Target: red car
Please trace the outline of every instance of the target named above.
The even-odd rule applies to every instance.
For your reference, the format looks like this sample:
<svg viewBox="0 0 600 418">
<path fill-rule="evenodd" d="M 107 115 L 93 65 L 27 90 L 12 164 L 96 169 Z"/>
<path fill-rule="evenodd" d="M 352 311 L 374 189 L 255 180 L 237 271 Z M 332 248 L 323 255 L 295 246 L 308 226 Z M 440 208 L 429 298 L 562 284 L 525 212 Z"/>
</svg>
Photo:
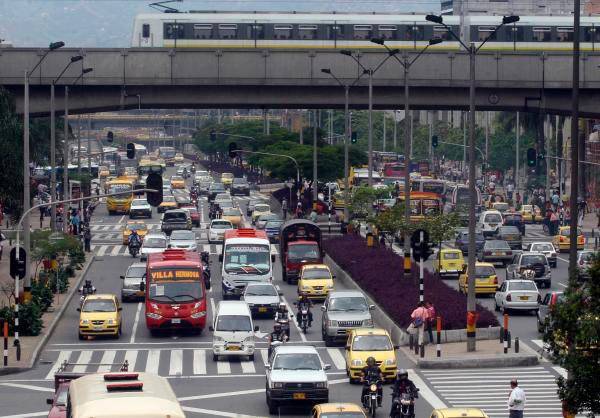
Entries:
<svg viewBox="0 0 600 418">
<path fill-rule="evenodd" d="M 197 208 L 192 204 L 187 204 L 181 207 L 184 209 L 188 211 L 190 215 L 190 219 L 191 219 L 193 225 L 197 227 L 200 227 L 200 215 Z"/>
</svg>

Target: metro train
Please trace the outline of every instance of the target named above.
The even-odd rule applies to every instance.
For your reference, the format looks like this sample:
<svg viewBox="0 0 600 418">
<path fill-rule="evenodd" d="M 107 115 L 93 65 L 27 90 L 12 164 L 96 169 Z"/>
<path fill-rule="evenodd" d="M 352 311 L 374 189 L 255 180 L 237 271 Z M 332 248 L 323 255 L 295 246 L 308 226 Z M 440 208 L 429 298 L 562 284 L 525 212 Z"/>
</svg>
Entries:
<svg viewBox="0 0 600 418">
<path fill-rule="evenodd" d="M 183 13 L 154 13 L 137 15 L 135 19 L 131 47 L 244 49 L 249 48 L 272 49 L 370 49 L 382 47 L 369 41 L 373 38 L 383 38 L 391 48 L 405 49 L 421 49 L 431 38 L 440 38 L 445 41 L 430 48 L 437 50 L 458 50 L 461 46 L 450 34 L 444 26 L 426 21 L 425 15 L 360 14 L 200 12 L 191 11 Z M 573 31 L 573 16 L 521 16 L 519 22 L 502 27 L 482 48 L 487 50 L 524 51 L 563 51 L 572 49 Z M 486 38 L 502 20 L 502 16 L 466 16 L 462 25 L 459 16 L 444 16 L 444 23 L 463 39 L 477 43 Z M 591 51 L 600 50 L 600 16 L 581 16 L 581 49 Z"/>
</svg>

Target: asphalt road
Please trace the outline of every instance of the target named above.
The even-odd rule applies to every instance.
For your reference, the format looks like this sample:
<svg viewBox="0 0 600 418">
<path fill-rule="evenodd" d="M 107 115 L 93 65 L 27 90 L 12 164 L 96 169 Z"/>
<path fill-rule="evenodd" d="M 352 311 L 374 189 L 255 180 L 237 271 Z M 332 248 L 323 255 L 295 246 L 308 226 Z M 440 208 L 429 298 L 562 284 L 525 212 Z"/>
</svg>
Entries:
<svg viewBox="0 0 600 418">
<path fill-rule="evenodd" d="M 175 333 L 152 337 L 145 326 L 143 303 L 123 303 L 123 332 L 120 340 L 98 339 L 79 341 L 77 336 L 78 316 L 78 298 L 74 298 L 47 344 L 36 367 L 32 371 L 0 378 L 0 415 L 12 417 L 45 416 L 49 409 L 44 400 L 53 393 L 53 374 L 64 360 L 74 363 L 72 369 L 85 372 L 116 370 L 127 358 L 131 370 L 153 372 L 168 378 L 188 416 L 268 416 L 264 390 L 265 380 L 264 367 L 267 345 L 265 338 L 256 343 L 259 351 L 254 361 L 224 360 L 213 362 L 210 349 L 212 337 L 207 328 L 200 336 Z M 407 368 L 421 391 L 421 396 L 416 405 L 416 417 L 428 417 L 434 407 L 471 405 L 489 408 L 492 416 L 505 416 L 505 405 L 510 377 L 517 376 L 522 380 L 532 405 L 527 415 L 547 418 L 560 416 L 556 400 L 554 379 L 561 371 L 544 362 L 540 367 L 517 370 L 512 369 L 448 371 L 416 371 L 413 364 L 399 350 L 397 354 L 399 367 Z M 121 243 L 120 231 L 128 216 L 108 216 L 102 204 L 96 211 L 92 220 L 93 250 L 97 257 L 87 275 L 101 293 L 120 294 L 121 284 L 119 277 L 134 260 Z M 330 401 L 360 402 L 361 385 L 350 385 L 346 377 L 343 347 L 324 347 L 320 333 L 321 309 L 313 308 L 314 324 L 305 337 L 292 325 L 291 344 L 314 344 L 324 362 L 333 365 L 328 374 L 330 384 Z M 209 314 L 221 299 L 220 282 L 220 264 L 216 255 L 218 247 L 207 243 L 205 223 L 208 219 L 207 201 L 201 200 L 202 228 L 194 228 L 200 249 L 211 251 L 213 286 L 208 296 L 210 301 Z M 516 315 L 511 317 L 512 336 L 519 336 L 525 343 L 534 345 L 540 338 L 536 331 L 534 315 Z M 297 295 L 296 288 L 280 281 L 279 260 L 275 261 L 274 279 L 283 293 L 282 300 L 291 305 Z M 560 290 L 566 283 L 566 263 L 560 260 L 558 268 L 553 270 L 553 288 Z M 281 414 L 292 416 L 308 416 L 309 408 L 282 408 Z M 262 334 L 272 330 L 273 320 L 259 318 L 256 322 Z M 382 415 L 389 411 L 390 389 L 386 385 Z M 154 212 L 152 220 L 147 220 L 153 229 L 159 228 L 159 216 Z M 244 213 L 248 198 L 234 198 Z M 480 299 L 482 303 L 493 310 L 493 299 Z M 337 282 L 336 290 L 343 287 Z M 448 280 L 453 287 L 456 281 Z M 254 191 L 252 197 L 260 197 Z"/>
</svg>

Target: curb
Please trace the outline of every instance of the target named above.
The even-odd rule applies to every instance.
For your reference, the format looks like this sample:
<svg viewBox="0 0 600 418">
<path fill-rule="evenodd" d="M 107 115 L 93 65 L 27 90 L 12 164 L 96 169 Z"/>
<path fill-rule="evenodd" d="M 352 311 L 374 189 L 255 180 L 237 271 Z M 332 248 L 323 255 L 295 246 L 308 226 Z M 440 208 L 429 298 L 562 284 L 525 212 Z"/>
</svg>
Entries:
<svg viewBox="0 0 600 418">
<path fill-rule="evenodd" d="M 497 356 L 483 356 L 479 357 L 475 356 L 466 358 L 462 357 L 449 357 L 438 359 L 417 359 L 417 367 L 423 369 L 454 369 L 477 368 L 491 368 L 520 367 L 533 366 L 538 365 L 539 362 L 537 354 L 503 354 L 501 357 Z"/>
<path fill-rule="evenodd" d="M 79 288 L 81 282 L 95 259 L 95 255 L 92 254 L 91 258 L 86 263 L 81 271 L 81 275 L 74 285 L 69 291 L 64 300 L 64 302 L 56 315 L 46 330 L 46 331 L 34 349 L 31 360 L 28 366 L 18 367 L 8 367 L 0 369 L 0 375 L 7 375 L 27 371 L 32 369 L 38 358 L 42 349 L 45 345 L 48 339 L 52 333 L 70 302 L 74 294 Z"/>
</svg>

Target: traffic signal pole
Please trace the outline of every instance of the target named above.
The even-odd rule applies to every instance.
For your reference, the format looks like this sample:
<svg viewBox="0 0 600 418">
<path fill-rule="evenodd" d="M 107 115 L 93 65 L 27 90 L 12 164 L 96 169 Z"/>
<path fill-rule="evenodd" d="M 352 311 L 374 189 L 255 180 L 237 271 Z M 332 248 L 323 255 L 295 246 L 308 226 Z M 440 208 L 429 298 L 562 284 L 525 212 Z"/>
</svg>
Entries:
<svg viewBox="0 0 600 418">
<path fill-rule="evenodd" d="M 419 263 L 419 300 L 420 302 L 424 302 L 424 261 L 423 257 L 421 257 Z M 422 229 L 420 232 L 420 245 L 422 249 L 425 243 L 424 238 L 424 232 Z"/>
</svg>

